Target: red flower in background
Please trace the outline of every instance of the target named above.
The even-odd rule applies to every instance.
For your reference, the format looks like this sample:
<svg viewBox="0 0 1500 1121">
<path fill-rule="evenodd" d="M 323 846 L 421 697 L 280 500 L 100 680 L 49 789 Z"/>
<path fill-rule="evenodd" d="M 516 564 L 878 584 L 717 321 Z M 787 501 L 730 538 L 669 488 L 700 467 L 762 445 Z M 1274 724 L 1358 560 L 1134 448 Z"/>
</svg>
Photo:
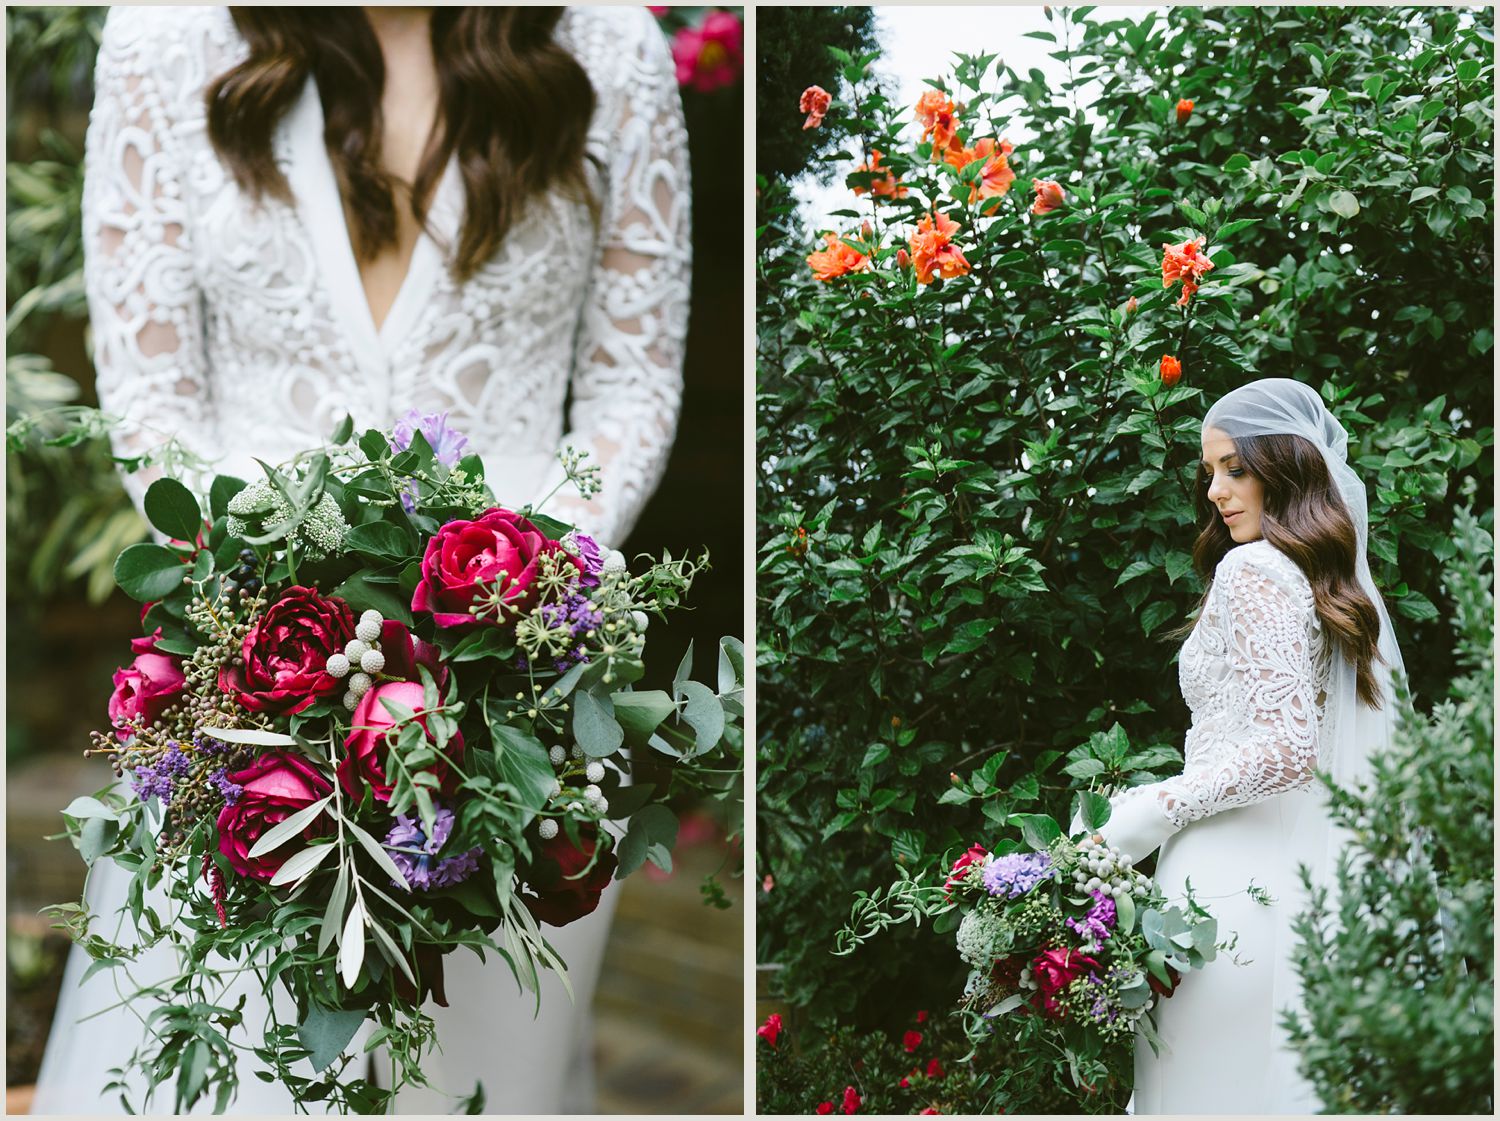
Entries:
<svg viewBox="0 0 1500 1121">
<path fill-rule="evenodd" d="M 1170 388 L 1178 382 L 1181 376 L 1182 368 L 1178 359 L 1170 355 L 1163 355 L 1160 364 L 1160 374 L 1163 384 Z"/>
<path fill-rule="evenodd" d="M 917 1023 L 922 1023 L 926 1021 L 928 1017 L 928 1012 L 925 1010 L 919 1010 L 917 1013 L 915 1018 Z M 970 851 L 972 852 L 974 848 L 980 848 L 977 845 L 972 847 Z"/>
<path fill-rule="evenodd" d="M 818 1104 L 814 1109 L 814 1113 L 818 1115 L 828 1115 L 833 1113 L 834 1108 L 832 1101 L 826 1101 Z"/>
<path fill-rule="evenodd" d="M 949 278 L 966 274 L 971 268 L 960 249 L 951 243 L 952 236 L 960 228 L 957 222 L 938 212 L 924 215 L 909 240 L 919 283 L 930 284 L 936 274 Z"/>
<path fill-rule="evenodd" d="M 826 282 L 857 272 L 866 271 L 871 267 L 867 257 L 844 242 L 835 233 L 824 234 L 826 249 L 811 253 L 806 259 L 817 281 Z"/>
<path fill-rule="evenodd" d="M 772 1013 L 758 1029 L 756 1034 L 767 1042 L 772 1048 L 776 1048 L 779 1035 L 783 1029 L 782 1019 L 779 1014 Z"/>
<path fill-rule="evenodd" d="M 842 1107 L 842 1112 L 851 1115 L 857 1112 L 862 1104 L 862 1099 L 853 1086 L 848 1086 L 844 1091 Z"/>
<path fill-rule="evenodd" d="M 814 85 L 803 91 L 799 103 L 799 110 L 807 115 L 803 126 L 803 130 L 819 128 L 831 105 L 831 95 L 820 86 Z"/>
<path fill-rule="evenodd" d="M 1194 108 L 1194 101 L 1187 99 L 1180 99 L 1176 107 L 1176 120 L 1179 125 L 1185 123 L 1190 117 Z"/>
<path fill-rule="evenodd" d="M 874 197 L 903 198 L 909 194 L 908 188 L 898 182 L 893 172 L 880 166 L 883 155 L 879 150 L 871 149 L 871 157 L 866 163 L 862 163 L 855 169 L 855 173 L 885 171 L 885 177 L 873 180 L 869 187 L 855 186 L 851 189 L 857 195 L 863 195 L 868 190 Z"/>
<path fill-rule="evenodd" d="M 1031 212 L 1036 215 L 1043 215 L 1061 208 L 1065 205 L 1065 192 L 1057 181 L 1049 180 L 1045 181 L 1033 179 L 1033 186 L 1036 192 L 1036 198 L 1031 208 Z"/>
<path fill-rule="evenodd" d="M 1198 290 L 1201 276 L 1215 267 L 1203 251 L 1205 238 L 1197 238 L 1178 245 L 1163 244 L 1163 257 L 1162 264 L 1163 288 L 1168 288 L 1180 280 L 1183 286 L 1181 299 L 1177 302 L 1177 306 L 1186 306 L 1193 294 Z"/>
<path fill-rule="evenodd" d="M 939 1079 L 945 1077 L 945 1072 L 941 1064 L 939 1059 L 935 1057 L 929 1063 L 927 1067 L 926 1074 L 928 1078 Z"/>
<path fill-rule="evenodd" d="M 678 30 L 673 38 L 672 49 L 678 84 L 704 93 L 735 84 L 741 74 L 743 59 L 743 29 L 740 19 L 732 13 L 714 10 L 708 14 L 698 28 L 685 27 Z"/>
<path fill-rule="evenodd" d="M 933 1107 L 929 1106 L 920 1111 L 919 1115 L 936 1115 L 941 1114 L 939 1110 Z"/>
<path fill-rule="evenodd" d="M 903 1037 L 903 1048 L 908 1053 L 914 1053 L 922 1043 L 923 1037 L 922 1033 L 915 1031 L 907 1031 Z"/>
</svg>

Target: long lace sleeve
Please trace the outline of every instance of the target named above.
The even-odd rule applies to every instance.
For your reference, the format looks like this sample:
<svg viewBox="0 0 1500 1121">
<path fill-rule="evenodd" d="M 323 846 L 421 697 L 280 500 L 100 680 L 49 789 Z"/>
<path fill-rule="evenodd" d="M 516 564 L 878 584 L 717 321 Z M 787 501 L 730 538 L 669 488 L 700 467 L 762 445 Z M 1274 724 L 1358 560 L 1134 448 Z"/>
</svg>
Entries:
<svg viewBox="0 0 1500 1121">
<path fill-rule="evenodd" d="M 86 291 L 92 326 L 98 397 L 103 410 L 125 420 L 112 439 L 117 456 L 136 457 L 174 436 L 193 451 L 213 448 L 212 416 L 205 373 L 201 299 L 196 280 L 182 167 L 174 146 L 172 110 L 176 84 L 165 77 L 168 67 L 183 65 L 184 40 L 163 41 L 160 12 L 116 8 L 107 19 L 97 60 L 95 101 L 86 138 L 83 225 Z M 125 486 L 138 507 L 151 475 L 143 472 L 124 476 Z"/>
<path fill-rule="evenodd" d="M 1273 559 L 1236 559 L 1218 571 L 1215 591 L 1225 648 L 1224 705 L 1201 731 L 1201 742 L 1190 748 L 1182 775 L 1123 791 L 1112 800 L 1111 817 L 1102 830 L 1108 841 L 1138 860 L 1151 852 L 1172 834 L 1192 822 L 1234 807 L 1252 804 L 1313 782 L 1317 765 L 1319 724 L 1323 699 L 1315 659 L 1317 623 L 1311 592 L 1289 561 L 1276 555 Z"/>
<path fill-rule="evenodd" d="M 613 89 L 597 89 L 609 150 L 603 188 L 599 250 L 579 328 L 570 391 L 569 429 L 561 443 L 588 453 L 587 463 L 601 468 L 602 491 L 586 503 L 570 485 L 548 503 L 548 509 L 584 527 L 611 545 L 621 545 L 659 481 L 675 434 L 682 392 L 682 361 L 687 328 L 691 250 L 687 136 L 673 65 L 662 34 L 645 11 L 620 12 L 635 37 L 629 47 L 617 42 L 596 45 L 612 55 Z M 563 479 L 555 469 L 547 490 Z"/>
</svg>

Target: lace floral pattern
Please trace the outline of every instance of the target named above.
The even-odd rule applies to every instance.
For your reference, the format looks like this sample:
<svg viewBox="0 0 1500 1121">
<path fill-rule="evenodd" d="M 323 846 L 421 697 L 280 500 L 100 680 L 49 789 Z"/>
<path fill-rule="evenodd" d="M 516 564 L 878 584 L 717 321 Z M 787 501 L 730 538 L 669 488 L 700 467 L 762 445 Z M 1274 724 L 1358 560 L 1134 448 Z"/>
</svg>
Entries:
<svg viewBox="0 0 1500 1121">
<path fill-rule="evenodd" d="M 602 471 L 604 490 L 593 501 L 562 492 L 546 508 L 615 544 L 623 540 L 660 478 L 677 425 L 688 308 L 690 255 L 687 139 L 670 56 L 655 22 L 640 8 L 569 9 L 557 37 L 585 66 L 599 101 L 586 143 L 603 212 L 597 229 L 584 204 L 553 195 L 533 201 L 491 262 L 463 285 L 450 277 L 442 249 L 461 222 L 462 189 L 451 165 L 432 203 L 433 238 L 420 238 L 406 281 L 379 329 L 369 317 L 322 138 L 321 107 L 312 83 L 277 129 L 273 149 L 292 186 L 296 204 L 251 201 L 229 177 L 207 138 L 203 92 L 212 78 L 242 58 L 245 48 L 224 8 L 115 8 L 105 26 L 87 147 L 84 210 L 86 273 L 101 405 L 128 422 L 115 441 L 119 455 L 137 455 L 171 436 L 221 469 L 258 478 L 254 457 L 273 462 L 322 440 L 346 411 L 361 425 L 386 426 L 410 408 L 446 413 L 484 457 L 496 492 L 514 503 L 539 498 L 564 478 L 554 456 L 563 443 L 585 450 Z M 138 500 L 146 479 L 126 480 Z"/>
<path fill-rule="evenodd" d="M 1139 790 L 1153 792 L 1166 818 L 1177 828 L 1214 813 L 1309 785 L 1319 762 L 1319 742 L 1331 663 L 1329 648 L 1315 611 L 1312 588 L 1294 562 L 1263 540 L 1234 548 L 1220 561 L 1203 615 L 1181 650 L 1179 680 L 1193 718 L 1186 740 L 1184 774 Z"/>
</svg>

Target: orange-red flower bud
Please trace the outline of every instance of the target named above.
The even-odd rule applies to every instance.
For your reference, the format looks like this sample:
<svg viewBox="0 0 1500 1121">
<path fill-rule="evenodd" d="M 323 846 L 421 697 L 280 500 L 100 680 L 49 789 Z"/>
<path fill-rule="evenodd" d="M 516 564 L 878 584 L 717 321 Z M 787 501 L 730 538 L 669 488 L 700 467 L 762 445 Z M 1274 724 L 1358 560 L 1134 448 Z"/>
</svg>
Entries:
<svg viewBox="0 0 1500 1121">
<path fill-rule="evenodd" d="M 909 267 L 911 259 L 909 253 L 905 248 L 900 248 L 896 255 L 896 263 L 898 268 L 905 269 Z"/>
<path fill-rule="evenodd" d="M 1176 107 L 1176 119 L 1178 124 L 1184 124 L 1190 117 L 1194 108 L 1194 101 L 1189 99 L 1180 99 Z"/>
<path fill-rule="evenodd" d="M 862 222 L 861 229 L 862 239 L 868 243 L 873 237 L 873 230 L 870 222 L 866 220 Z"/>
<path fill-rule="evenodd" d="M 1033 186 L 1036 192 L 1036 198 L 1031 209 L 1032 214 L 1042 215 L 1063 207 L 1065 203 L 1065 193 L 1058 181 L 1033 179 Z"/>
<path fill-rule="evenodd" d="M 1160 375 L 1163 384 L 1168 387 L 1175 385 L 1180 379 L 1182 371 L 1181 365 L 1176 357 L 1169 355 L 1163 355 L 1160 364 Z"/>
</svg>

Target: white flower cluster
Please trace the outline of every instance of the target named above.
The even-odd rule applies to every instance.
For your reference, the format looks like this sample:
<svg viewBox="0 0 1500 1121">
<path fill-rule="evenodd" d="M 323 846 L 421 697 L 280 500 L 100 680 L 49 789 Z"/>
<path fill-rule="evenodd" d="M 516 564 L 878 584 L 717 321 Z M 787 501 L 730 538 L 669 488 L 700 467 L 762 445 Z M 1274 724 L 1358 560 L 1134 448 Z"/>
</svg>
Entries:
<svg viewBox="0 0 1500 1121">
<path fill-rule="evenodd" d="M 956 940 L 960 958 L 975 968 L 985 968 L 992 964 L 1000 952 L 1000 946 L 1007 929 L 1004 917 L 983 907 L 966 914 L 957 929 Z"/>
<path fill-rule="evenodd" d="M 230 499 L 227 508 L 226 530 L 230 535 L 241 538 L 282 522 L 290 516 L 291 509 L 284 498 L 263 480 L 250 485 Z M 303 521 L 289 535 L 301 543 L 309 559 L 319 559 L 338 552 L 350 528 L 332 495 L 325 492 L 317 504 Z M 258 515 L 251 513 L 268 500 L 272 503 L 269 514 Z"/>
<path fill-rule="evenodd" d="M 386 659 L 378 644 L 384 619 L 379 611 L 370 609 L 362 614 L 355 630 L 356 637 L 350 640 L 342 653 L 335 653 L 328 658 L 325 669 L 330 676 L 341 680 L 348 676 L 348 690 L 342 699 L 346 709 L 352 711 L 374 684 L 374 677 L 384 669 Z M 356 665 L 358 670 L 351 673 Z"/>
<path fill-rule="evenodd" d="M 1149 879 L 1132 868 L 1132 859 L 1090 835 L 1079 843 L 1080 861 L 1073 874 L 1075 884 L 1081 892 L 1099 891 L 1103 895 L 1112 897 L 1125 894 L 1144 896 L 1149 888 Z"/>
</svg>

